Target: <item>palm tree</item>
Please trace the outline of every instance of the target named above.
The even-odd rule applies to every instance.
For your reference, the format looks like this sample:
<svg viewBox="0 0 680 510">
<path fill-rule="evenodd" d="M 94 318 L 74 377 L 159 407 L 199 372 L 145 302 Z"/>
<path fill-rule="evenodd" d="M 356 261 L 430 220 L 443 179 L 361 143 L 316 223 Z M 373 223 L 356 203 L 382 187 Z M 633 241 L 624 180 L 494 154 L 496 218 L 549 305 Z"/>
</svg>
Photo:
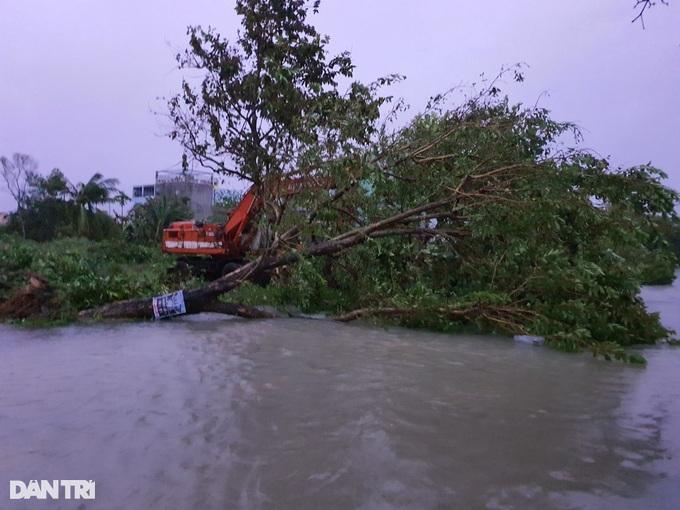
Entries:
<svg viewBox="0 0 680 510">
<path fill-rule="evenodd" d="M 88 226 L 88 217 L 94 214 L 96 206 L 105 204 L 111 202 L 113 193 L 118 191 L 117 187 L 119 182 L 117 178 L 105 178 L 101 173 L 97 172 L 85 183 L 79 183 L 71 189 L 74 203 L 79 208 L 78 228 L 81 233 L 85 232 Z"/>
<path fill-rule="evenodd" d="M 176 199 L 168 200 L 164 195 L 160 199 L 154 200 L 148 202 L 147 212 L 153 229 L 153 238 L 159 241 L 163 229 L 167 227 L 172 221 L 187 219 L 189 216 L 186 204 Z"/>
<path fill-rule="evenodd" d="M 132 211 L 129 231 L 132 237 L 142 242 L 156 242 L 161 239 L 162 230 L 168 226 L 171 222 L 179 220 L 185 220 L 191 218 L 191 212 L 188 206 L 184 201 L 173 198 L 168 199 L 166 196 L 159 196 L 148 200 L 145 204 L 137 205 Z"/>
<path fill-rule="evenodd" d="M 65 200 L 71 193 L 70 184 L 62 171 L 55 167 L 46 178 L 40 178 L 39 186 L 39 190 L 44 196 L 61 200 Z"/>
<path fill-rule="evenodd" d="M 112 194 L 118 191 L 117 187 L 119 183 L 118 179 L 112 178 L 105 179 L 103 175 L 97 172 L 85 183 L 78 183 L 75 187 L 73 192 L 74 202 L 79 206 L 93 213 L 95 206 L 105 204 L 111 201 Z"/>
</svg>

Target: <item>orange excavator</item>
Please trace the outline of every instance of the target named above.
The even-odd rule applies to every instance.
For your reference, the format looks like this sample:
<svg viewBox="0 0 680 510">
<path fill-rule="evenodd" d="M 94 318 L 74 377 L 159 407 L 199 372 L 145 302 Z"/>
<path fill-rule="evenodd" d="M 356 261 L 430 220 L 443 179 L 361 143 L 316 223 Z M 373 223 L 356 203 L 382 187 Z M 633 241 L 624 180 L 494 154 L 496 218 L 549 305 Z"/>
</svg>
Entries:
<svg viewBox="0 0 680 510">
<path fill-rule="evenodd" d="M 182 221 L 174 222 L 163 231 L 162 252 L 179 255 L 178 265 L 209 277 L 218 277 L 238 269 L 245 261 L 248 254 L 257 250 L 259 231 L 255 221 L 261 212 L 263 201 L 258 192 L 258 186 L 252 185 L 235 208 L 231 211 L 225 224 L 209 223 L 193 221 Z M 305 189 L 314 188 L 327 188 L 332 187 L 312 177 L 281 180 L 277 185 L 276 196 L 280 198 L 287 198 Z"/>
</svg>

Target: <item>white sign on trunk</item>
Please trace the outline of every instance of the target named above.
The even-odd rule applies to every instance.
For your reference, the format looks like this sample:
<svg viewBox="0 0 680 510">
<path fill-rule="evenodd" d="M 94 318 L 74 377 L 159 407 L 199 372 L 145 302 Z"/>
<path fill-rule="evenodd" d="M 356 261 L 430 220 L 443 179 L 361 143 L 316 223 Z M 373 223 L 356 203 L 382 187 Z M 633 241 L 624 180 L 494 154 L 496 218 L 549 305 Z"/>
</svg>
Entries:
<svg viewBox="0 0 680 510">
<path fill-rule="evenodd" d="M 186 309 L 182 289 L 180 291 L 164 295 L 154 297 L 152 302 L 155 319 L 160 319 L 178 315 L 186 314 Z"/>
</svg>

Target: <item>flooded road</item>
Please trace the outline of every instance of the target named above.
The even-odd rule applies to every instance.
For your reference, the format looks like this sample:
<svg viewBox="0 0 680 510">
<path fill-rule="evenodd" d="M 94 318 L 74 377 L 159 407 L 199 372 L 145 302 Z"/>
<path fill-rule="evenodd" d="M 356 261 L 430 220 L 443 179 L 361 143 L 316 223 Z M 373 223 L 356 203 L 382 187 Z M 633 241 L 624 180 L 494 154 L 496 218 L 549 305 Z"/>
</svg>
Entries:
<svg viewBox="0 0 680 510">
<path fill-rule="evenodd" d="M 249 322 L 209 315 L 168 322 L 85 326 L 29 331 L 0 326 L 0 508 L 135 509 L 317 508 L 606 509 L 680 509 L 680 348 L 657 347 L 643 351 L 650 364 L 645 368 L 595 360 L 586 355 L 568 355 L 499 338 L 446 335 L 292 319 Z M 8 481 L 12 479 L 95 479 L 96 501 L 8 501 Z M 679 330 L 680 286 L 644 290 L 650 308 L 661 311 L 668 325 Z"/>
</svg>

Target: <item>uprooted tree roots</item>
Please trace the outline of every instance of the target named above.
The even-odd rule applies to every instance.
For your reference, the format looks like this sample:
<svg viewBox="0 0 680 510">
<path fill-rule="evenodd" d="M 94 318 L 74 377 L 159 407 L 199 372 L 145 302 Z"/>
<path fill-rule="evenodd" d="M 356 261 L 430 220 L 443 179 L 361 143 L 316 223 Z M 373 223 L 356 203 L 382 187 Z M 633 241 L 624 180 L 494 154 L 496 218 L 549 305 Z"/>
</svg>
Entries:
<svg viewBox="0 0 680 510">
<path fill-rule="evenodd" d="M 54 307 L 53 292 L 47 281 L 43 278 L 34 274 L 30 274 L 28 284 L 18 290 L 8 299 L 0 304 L 0 318 L 17 319 L 23 319 L 31 317 L 35 317 L 48 316 L 50 312 Z"/>
</svg>

